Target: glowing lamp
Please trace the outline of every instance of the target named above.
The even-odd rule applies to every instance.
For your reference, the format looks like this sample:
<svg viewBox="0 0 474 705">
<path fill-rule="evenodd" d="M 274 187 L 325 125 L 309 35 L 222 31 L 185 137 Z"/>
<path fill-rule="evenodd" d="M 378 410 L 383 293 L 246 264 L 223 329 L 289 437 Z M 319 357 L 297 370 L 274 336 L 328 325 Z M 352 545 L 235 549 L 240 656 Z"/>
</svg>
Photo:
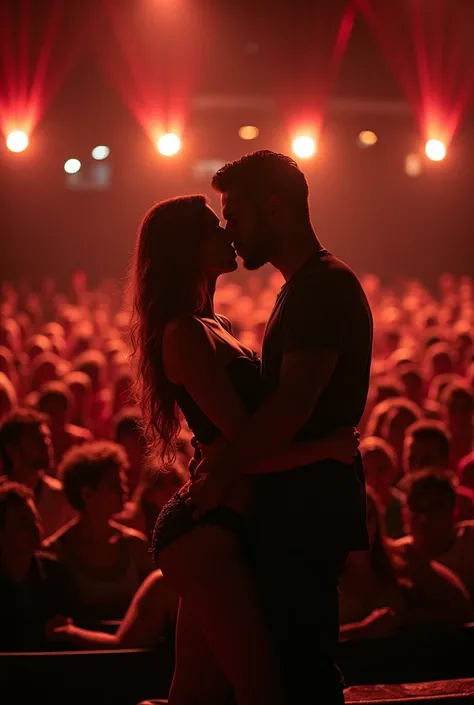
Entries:
<svg viewBox="0 0 474 705">
<path fill-rule="evenodd" d="M 256 127 L 251 125 L 247 125 L 241 127 L 238 132 L 240 138 L 244 140 L 252 140 L 258 137 L 259 133 L 259 129 Z"/>
<path fill-rule="evenodd" d="M 106 159 L 109 155 L 110 154 L 110 150 L 108 146 L 102 145 L 97 145 L 92 151 L 92 155 L 93 159 L 98 160 L 102 160 Z"/>
<path fill-rule="evenodd" d="M 73 158 L 71 158 L 66 161 L 64 165 L 64 171 L 68 174 L 74 174 L 78 172 L 81 168 L 81 164 L 80 160 Z"/>
<path fill-rule="evenodd" d="M 173 156 L 179 152 L 181 146 L 181 142 L 179 137 L 176 134 L 170 133 L 165 134 L 158 140 L 157 145 L 158 151 L 164 156 Z"/>
<path fill-rule="evenodd" d="M 6 141 L 6 146 L 10 151 L 18 153 L 24 151 L 28 147 L 29 141 L 28 135 L 24 132 L 20 130 L 16 130 L 8 134 Z"/>
<path fill-rule="evenodd" d="M 359 141 L 362 146 L 366 147 L 375 145 L 377 143 L 378 139 L 377 135 L 373 131 L 365 130 L 359 133 Z"/>
<path fill-rule="evenodd" d="M 426 155 L 430 160 L 435 161 L 440 161 L 444 159 L 446 155 L 446 148 L 444 144 L 439 140 L 435 139 L 431 139 L 427 141 L 425 147 L 425 151 Z"/>
<path fill-rule="evenodd" d="M 293 140 L 292 147 L 294 154 L 300 158 L 308 159 L 315 154 L 316 148 L 314 139 L 308 136 L 302 135 L 297 137 Z"/>
</svg>

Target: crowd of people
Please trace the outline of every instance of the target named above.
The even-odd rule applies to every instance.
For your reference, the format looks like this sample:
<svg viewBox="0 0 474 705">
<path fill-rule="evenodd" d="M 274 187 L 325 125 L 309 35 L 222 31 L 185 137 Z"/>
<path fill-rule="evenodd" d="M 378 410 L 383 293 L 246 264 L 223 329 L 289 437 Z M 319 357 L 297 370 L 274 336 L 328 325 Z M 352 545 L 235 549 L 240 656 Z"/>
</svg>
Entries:
<svg viewBox="0 0 474 705">
<path fill-rule="evenodd" d="M 133 400 L 133 374 L 129 361 L 129 311 L 117 284 L 109 280 L 92 289 L 84 272 L 75 273 L 67 296 L 48 278 L 36 292 L 26 283 L 2 286 L 0 334 L 0 582 L 3 599 L 0 604 L 0 651 L 70 648 L 152 647 L 173 631 L 178 605 L 161 572 L 155 568 L 149 550 L 150 535 L 161 508 L 189 477 L 188 465 L 194 454 L 191 432 L 183 424 L 175 463 L 164 466 L 148 456 L 139 410 Z M 456 627 L 471 621 L 474 595 L 474 285 L 472 279 L 443 275 L 434 294 L 417 281 L 405 281 L 395 288 L 384 287 L 375 275 L 362 279 L 374 315 L 375 333 L 369 400 L 359 428 L 368 490 L 368 524 L 372 549 L 350 554 L 340 584 L 342 639 L 385 636 L 428 625 Z M 266 322 L 283 280 L 279 274 L 246 273 L 244 277 L 229 276 L 218 285 L 215 308 L 232 322 L 235 335 L 247 346 L 259 352 Z"/>
</svg>

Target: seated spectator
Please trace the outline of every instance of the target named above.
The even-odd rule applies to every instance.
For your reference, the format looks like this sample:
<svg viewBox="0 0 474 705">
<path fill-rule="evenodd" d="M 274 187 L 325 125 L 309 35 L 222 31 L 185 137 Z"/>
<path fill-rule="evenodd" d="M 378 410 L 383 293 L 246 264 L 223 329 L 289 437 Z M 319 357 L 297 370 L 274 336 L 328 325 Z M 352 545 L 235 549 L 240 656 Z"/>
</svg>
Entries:
<svg viewBox="0 0 474 705">
<path fill-rule="evenodd" d="M 156 570 L 147 577 L 134 596 L 125 616 L 115 634 L 84 629 L 76 626 L 71 618 L 57 617 L 50 621 L 47 628 L 47 634 L 50 641 L 68 642 L 78 649 L 92 650 L 97 649 L 155 649 L 162 639 L 173 638 L 177 615 L 178 605 L 178 599 L 171 594 L 161 571 Z"/>
<path fill-rule="evenodd" d="M 369 490 L 368 497 L 368 526 L 371 543 L 371 550 L 350 553 L 340 581 L 341 634 L 343 639 L 389 636 L 401 629 L 437 624 L 450 627 L 463 625 L 472 618 L 472 603 L 465 587 L 453 572 L 435 561 L 428 559 L 417 562 L 407 555 L 403 560 L 399 556 L 394 560 L 383 533 L 378 505 L 375 497 Z"/>
<path fill-rule="evenodd" d="M 458 474 L 460 485 L 464 487 L 468 488 L 474 491 L 474 451 L 468 455 L 461 460 L 459 464 L 458 470 Z"/>
<path fill-rule="evenodd" d="M 156 520 L 163 507 L 171 498 L 189 479 L 189 474 L 184 467 L 178 460 L 173 464 L 165 468 L 150 466 L 144 474 L 142 484 L 133 501 L 127 504 L 123 512 L 117 516 L 117 521 L 141 532 L 150 540 Z"/>
<path fill-rule="evenodd" d="M 17 397 L 15 389 L 9 378 L 2 372 L 0 372 L 0 420 L 8 413 L 17 406 Z"/>
<path fill-rule="evenodd" d="M 114 381 L 112 388 L 112 413 L 114 416 L 120 412 L 123 409 L 130 406 L 133 402 L 132 390 L 133 386 L 133 375 L 130 369 L 126 368 L 122 368 Z"/>
<path fill-rule="evenodd" d="M 76 371 L 83 372 L 89 376 L 91 383 L 91 391 L 85 411 L 86 416 L 85 420 L 86 426 L 92 433 L 95 438 L 108 438 L 110 431 L 111 407 L 110 392 L 106 385 L 106 373 L 107 369 L 106 360 L 103 354 L 97 350 L 90 350 L 83 353 L 75 360 L 74 367 Z"/>
<path fill-rule="evenodd" d="M 422 412 L 416 404 L 404 398 L 393 400 L 390 408 L 386 415 L 381 431 L 382 437 L 388 441 L 395 451 L 397 458 L 397 465 L 400 467 L 403 459 L 403 451 L 405 435 L 408 428 L 414 423 L 422 419 Z"/>
<path fill-rule="evenodd" d="M 104 441 L 89 443 L 70 449 L 64 457 L 59 469 L 59 475 L 63 483 L 66 496 L 77 514 L 76 518 L 47 541 L 44 546 L 62 561 L 68 570 L 73 590 L 73 610 L 70 616 L 82 621 L 113 619 L 122 619 L 133 596 L 144 579 L 154 569 L 144 536 L 133 530 L 119 525 L 111 519 L 122 510 L 126 491 L 126 476 L 127 460 L 124 450 L 115 443 Z"/>
<path fill-rule="evenodd" d="M 50 556 L 40 552 L 42 529 L 39 516 L 35 506 L 33 493 L 24 486 L 13 482 L 4 482 L 0 487 L 0 652 L 45 650 L 47 646 L 45 635 L 47 622 L 57 614 L 67 614 L 69 609 L 67 602 L 68 595 L 67 580 L 60 564 Z"/>
<path fill-rule="evenodd" d="M 449 468 L 450 460 L 450 435 L 445 425 L 441 423 L 433 421 L 418 421 L 408 428 L 405 439 L 404 448 L 404 467 L 405 473 L 409 473 L 427 468 L 436 468 L 445 469 Z"/>
<path fill-rule="evenodd" d="M 53 352 L 47 352 L 37 356 L 32 363 L 30 370 L 29 391 L 37 391 L 42 386 L 48 382 L 59 379 L 65 367 L 64 368 L 65 363 Z"/>
<path fill-rule="evenodd" d="M 396 631 L 397 617 L 405 608 L 403 592 L 397 580 L 396 574 L 385 541 L 375 494 L 368 490 L 367 497 L 367 522 L 371 544 L 370 550 L 349 553 L 339 584 L 339 602 L 341 633 L 342 638 L 364 638 L 390 635 Z"/>
<path fill-rule="evenodd" d="M 404 389 L 404 393 L 409 400 L 416 404 L 419 408 L 423 408 L 426 394 L 424 378 L 416 366 L 409 366 L 407 365 L 400 369 L 399 377 Z"/>
<path fill-rule="evenodd" d="M 54 463 L 51 440 L 51 435 L 46 416 L 32 409 L 18 409 L 13 411 L 4 418 L 0 426 L 0 451 L 4 475 L 3 480 L 21 483 L 33 491 L 45 536 L 48 536 L 63 526 L 75 515 L 64 495 L 62 485 L 58 480 L 51 476 L 54 472 Z"/>
<path fill-rule="evenodd" d="M 448 386 L 442 393 L 441 402 L 445 410 L 445 421 L 448 429 L 451 435 L 451 458 L 450 467 L 457 468 L 460 460 L 471 452 L 474 446 L 474 426 L 473 422 L 474 412 L 474 399 L 472 393 L 467 390 L 464 384 L 460 385 L 453 384 Z"/>
<path fill-rule="evenodd" d="M 50 339 L 43 335 L 37 334 L 29 339 L 26 344 L 25 349 L 26 354 L 31 364 L 38 356 L 39 356 L 45 353 L 52 352 L 52 345 Z"/>
<path fill-rule="evenodd" d="M 394 449 L 383 439 L 375 437 L 371 437 L 361 440 L 360 451 L 363 458 L 366 482 L 376 495 L 384 521 L 385 534 L 393 538 L 401 537 L 404 533 L 400 507 L 402 494 L 395 484 L 400 477 L 400 473 L 396 455 Z"/>
<path fill-rule="evenodd" d="M 39 390 L 37 406 L 40 411 L 48 416 L 55 459 L 57 464 L 61 461 L 66 451 L 73 446 L 92 440 L 92 435 L 88 430 L 67 422 L 71 412 L 73 400 L 73 395 L 66 383 L 59 381 L 54 381 L 46 384 Z"/>
<path fill-rule="evenodd" d="M 9 380 L 13 385 L 17 392 L 18 380 L 18 375 L 15 366 L 15 360 L 12 352 L 7 348 L 3 346 L 0 346 L 0 370 Z"/>
<path fill-rule="evenodd" d="M 426 470 L 414 475 L 411 480 L 406 499 L 406 517 L 407 535 L 394 543 L 395 548 L 403 557 L 408 551 L 412 551 L 412 559 L 427 560 L 435 560 L 448 568 L 464 583 L 472 599 L 474 595 L 474 521 L 458 522 L 456 508 L 456 493 L 451 475 L 435 470 Z"/>
<path fill-rule="evenodd" d="M 92 384 L 88 375 L 82 372 L 71 372 L 65 375 L 64 380 L 72 394 L 72 406 L 70 414 L 70 420 L 75 426 L 85 427 L 87 420 L 87 411 L 92 388 Z"/>
<path fill-rule="evenodd" d="M 147 446 L 146 439 L 143 432 L 142 425 L 142 418 L 140 410 L 134 407 L 129 407 L 122 410 L 114 419 L 113 440 L 125 449 L 128 460 L 127 482 L 129 493 L 130 501 L 134 502 L 135 493 L 141 491 Z"/>
<path fill-rule="evenodd" d="M 450 347 L 446 342 L 439 342 L 430 346 L 427 352 L 426 358 L 427 372 L 428 379 L 431 380 L 439 376 L 453 373 L 454 369 L 454 362 Z"/>
</svg>

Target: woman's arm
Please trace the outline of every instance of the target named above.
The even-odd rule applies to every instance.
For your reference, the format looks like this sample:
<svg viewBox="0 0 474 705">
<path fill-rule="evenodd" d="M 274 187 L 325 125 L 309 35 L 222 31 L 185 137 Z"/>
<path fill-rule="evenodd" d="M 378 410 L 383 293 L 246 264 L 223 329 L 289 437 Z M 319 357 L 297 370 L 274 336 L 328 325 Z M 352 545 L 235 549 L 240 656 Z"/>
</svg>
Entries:
<svg viewBox="0 0 474 705">
<path fill-rule="evenodd" d="M 239 431 L 250 417 L 250 413 L 231 383 L 223 365 L 218 360 L 214 341 L 203 325 L 195 317 L 187 316 L 171 323 L 166 329 L 163 344 L 163 356 L 166 374 L 174 382 L 183 385 L 199 407 L 221 432 L 224 439 L 228 442 L 234 440 Z M 352 430 L 348 441 L 347 428 L 344 439 L 334 437 L 306 444 L 292 443 L 277 448 L 270 457 L 266 458 L 247 471 L 251 474 L 264 474 L 282 471 L 329 458 L 340 459 L 341 453 L 343 457 L 342 462 L 350 462 L 359 445 Z M 348 459 L 347 445 L 350 451 Z M 192 349 L 192 356 L 188 353 Z"/>
<path fill-rule="evenodd" d="M 154 648 L 164 635 L 167 625 L 176 618 L 177 608 L 177 601 L 169 594 L 161 571 L 155 571 L 144 582 L 136 593 L 124 618 L 116 634 L 112 635 L 106 633 L 86 630 L 78 627 L 70 622 L 55 625 L 53 620 L 48 629 L 50 640 L 67 641 L 81 649 Z"/>
</svg>

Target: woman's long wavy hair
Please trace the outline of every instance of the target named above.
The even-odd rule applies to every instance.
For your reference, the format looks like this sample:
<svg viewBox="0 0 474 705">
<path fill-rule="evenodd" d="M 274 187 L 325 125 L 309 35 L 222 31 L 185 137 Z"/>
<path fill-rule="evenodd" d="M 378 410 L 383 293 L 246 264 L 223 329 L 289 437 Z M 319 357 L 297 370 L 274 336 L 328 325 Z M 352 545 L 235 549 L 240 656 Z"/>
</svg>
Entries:
<svg viewBox="0 0 474 705">
<path fill-rule="evenodd" d="M 134 391 L 142 409 L 144 428 L 148 440 L 150 456 L 159 456 L 164 463 L 174 462 L 175 443 L 181 427 L 180 413 L 176 403 L 174 385 L 169 382 L 164 371 L 162 349 L 163 334 L 168 323 L 179 315 L 199 312 L 208 298 L 207 283 L 201 267 L 201 250 L 206 228 L 205 219 L 207 202 L 205 196 L 193 195 L 166 200 L 154 205 L 145 216 L 138 234 L 130 271 L 128 292 L 132 310 L 131 328 L 132 360 L 136 375 Z"/>
</svg>

